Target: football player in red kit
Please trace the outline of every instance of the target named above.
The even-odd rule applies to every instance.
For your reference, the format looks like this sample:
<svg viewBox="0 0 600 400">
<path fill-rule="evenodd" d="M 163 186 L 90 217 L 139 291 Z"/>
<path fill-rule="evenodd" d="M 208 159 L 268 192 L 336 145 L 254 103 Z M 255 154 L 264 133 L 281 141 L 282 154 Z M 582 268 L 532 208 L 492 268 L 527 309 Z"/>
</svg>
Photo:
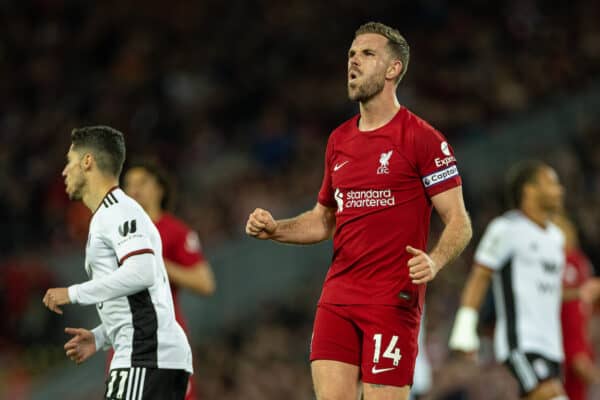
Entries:
<svg viewBox="0 0 600 400">
<path fill-rule="evenodd" d="M 124 177 L 123 186 L 125 192 L 137 201 L 144 209 L 155 224 L 161 236 L 163 251 L 163 257 L 171 285 L 176 319 L 188 334 L 185 320 L 178 301 L 178 293 L 180 288 L 188 289 L 202 296 L 211 296 L 215 290 L 215 281 L 210 264 L 204 257 L 198 235 L 182 221 L 167 211 L 171 196 L 169 182 L 164 171 L 155 164 L 149 162 L 135 164 L 128 169 Z M 196 389 L 190 376 L 186 400 L 193 400 L 197 399 Z"/>
<path fill-rule="evenodd" d="M 471 226 L 463 201 L 461 182 L 453 151 L 442 134 L 398 103 L 395 89 L 407 70 L 410 48 L 398 31 L 380 23 L 371 22 L 359 27 L 348 53 L 348 93 L 350 99 L 359 103 L 360 113 L 334 130 L 330 136 L 325 155 L 325 172 L 317 203 L 313 209 L 291 219 L 275 220 L 267 210 L 258 208 L 250 214 L 246 227 L 247 234 L 259 239 L 269 239 L 284 243 L 309 244 L 333 238 L 334 244 L 333 257 L 317 308 L 311 345 L 311 367 L 317 399 L 357 399 L 361 384 L 365 400 L 408 399 L 417 352 L 417 341 L 426 283 L 463 250 L 471 236 Z M 441 236 L 431 252 L 426 252 L 432 206 L 436 209 L 445 226 Z"/>
<path fill-rule="evenodd" d="M 587 400 L 587 386 L 591 384 L 600 383 L 600 368 L 594 364 L 591 344 L 588 331 L 591 309 L 590 305 L 580 301 L 580 289 L 592 276 L 592 267 L 588 259 L 579 247 L 577 232 L 572 222 L 564 215 L 554 216 L 554 223 L 559 226 L 565 235 L 566 241 L 566 265 L 563 277 L 563 301 L 561 313 L 563 340 L 563 346 L 565 355 L 564 374 L 564 384 L 565 390 L 570 400 Z"/>
</svg>

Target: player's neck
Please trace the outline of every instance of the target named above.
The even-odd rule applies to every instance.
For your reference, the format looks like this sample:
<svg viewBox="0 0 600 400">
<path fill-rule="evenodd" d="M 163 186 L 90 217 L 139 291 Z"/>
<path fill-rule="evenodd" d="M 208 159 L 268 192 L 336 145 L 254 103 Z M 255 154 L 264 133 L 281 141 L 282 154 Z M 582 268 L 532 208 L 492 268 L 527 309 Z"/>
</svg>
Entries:
<svg viewBox="0 0 600 400">
<path fill-rule="evenodd" d="M 544 229 L 545 229 L 550 218 L 550 216 L 548 212 L 534 205 L 530 204 L 523 204 L 521 208 L 521 212 L 529 219 L 537 225 Z"/>
<path fill-rule="evenodd" d="M 84 194 L 82 200 L 84 204 L 93 212 L 97 210 L 107 193 L 113 188 L 118 185 L 118 179 L 112 177 L 98 176 L 94 178 L 90 178 L 87 185 L 88 189 Z"/>
<path fill-rule="evenodd" d="M 385 125 L 392 120 L 399 110 L 400 105 L 395 95 L 396 94 L 390 95 L 383 92 L 366 102 L 362 102 L 359 104 L 360 108 L 360 118 L 358 124 L 359 131 L 371 131 L 379 128 Z"/>
<path fill-rule="evenodd" d="M 146 213 L 148 214 L 150 218 L 153 222 L 157 222 L 162 216 L 163 212 L 160 206 L 150 206 L 145 209 Z"/>
</svg>

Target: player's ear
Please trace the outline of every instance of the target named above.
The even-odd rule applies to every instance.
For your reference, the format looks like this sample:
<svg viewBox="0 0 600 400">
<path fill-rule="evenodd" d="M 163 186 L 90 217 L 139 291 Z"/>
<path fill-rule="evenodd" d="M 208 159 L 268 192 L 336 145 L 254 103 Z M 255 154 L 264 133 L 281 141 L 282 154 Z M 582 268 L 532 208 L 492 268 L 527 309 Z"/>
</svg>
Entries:
<svg viewBox="0 0 600 400">
<path fill-rule="evenodd" d="M 81 163 L 81 165 L 84 170 L 89 170 L 91 167 L 94 161 L 93 155 L 90 153 L 85 153 L 82 158 Z"/>
<path fill-rule="evenodd" d="M 403 69 L 403 65 L 401 61 L 397 59 L 393 59 L 387 69 L 386 74 L 386 79 L 391 80 L 396 80 L 396 79 L 401 73 Z"/>
<path fill-rule="evenodd" d="M 535 185 L 532 183 L 527 183 L 523 185 L 522 193 L 522 197 L 523 199 L 527 196 L 531 196 L 535 190 Z"/>
</svg>

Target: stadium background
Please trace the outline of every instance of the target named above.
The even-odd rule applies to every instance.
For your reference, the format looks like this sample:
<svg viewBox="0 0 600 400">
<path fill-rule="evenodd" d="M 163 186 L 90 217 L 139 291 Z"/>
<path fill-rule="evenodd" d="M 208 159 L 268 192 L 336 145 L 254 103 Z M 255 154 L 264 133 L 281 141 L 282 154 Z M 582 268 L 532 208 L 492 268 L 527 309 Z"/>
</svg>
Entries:
<svg viewBox="0 0 600 400">
<path fill-rule="evenodd" d="M 197 378 L 203 399 L 312 399 L 307 357 L 313 311 L 330 255 L 330 244 L 308 247 L 277 246 L 243 237 L 246 215 L 258 205 L 272 210 L 275 216 L 288 216 L 314 204 L 321 179 L 324 148 L 329 131 L 357 111 L 345 94 L 346 53 L 356 27 L 367 20 L 379 20 L 399 28 L 411 45 L 411 63 L 398 91 L 401 102 L 447 135 L 456 152 L 475 231 L 475 239 L 460 259 L 438 277 L 428 290 L 427 349 L 435 369 L 434 381 L 443 400 L 460 387 L 471 395 L 468 399 L 509 399 L 510 381 L 490 360 L 490 341 L 484 341 L 483 369 L 448 359 L 447 339 L 460 292 L 470 264 L 474 246 L 487 222 L 502 210 L 502 174 L 512 161 L 529 157 L 543 158 L 557 169 L 566 187 L 568 208 L 580 228 L 583 247 L 596 265 L 600 265 L 600 116 L 600 3 L 593 1 L 556 2 L 525 0 L 504 1 L 450 0 L 363 2 L 297 0 L 158 2 L 40 0 L 36 1 L 0 1 L 0 342 L 0 399 L 75 399 L 101 398 L 105 358 L 101 354 L 77 368 L 63 356 L 64 325 L 94 327 L 98 320 L 92 307 L 67 306 L 65 316 L 51 315 L 40 302 L 46 288 L 86 280 L 82 265 L 89 211 L 66 199 L 61 175 L 71 128 L 88 124 L 108 124 L 125 132 L 129 158 L 152 157 L 166 165 L 177 183 L 177 213 L 199 232 L 207 255 L 215 270 L 219 292 L 210 300 L 184 295 L 184 304 L 191 327 Z M 592 329 L 596 348 L 600 347 L 600 327 L 597 319 Z M 433 236 L 440 229 L 437 220 L 433 225 Z"/>
</svg>

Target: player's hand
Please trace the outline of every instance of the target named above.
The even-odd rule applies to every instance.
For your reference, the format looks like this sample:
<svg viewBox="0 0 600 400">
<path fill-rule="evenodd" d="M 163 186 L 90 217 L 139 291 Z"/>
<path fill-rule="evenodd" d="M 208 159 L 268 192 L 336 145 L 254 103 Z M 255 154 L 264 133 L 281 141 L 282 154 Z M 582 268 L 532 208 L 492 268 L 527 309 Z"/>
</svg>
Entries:
<svg viewBox="0 0 600 400">
<path fill-rule="evenodd" d="M 413 284 L 422 284 L 433 280 L 439 270 L 435 262 L 431 259 L 429 255 L 423 251 L 412 247 L 413 246 L 406 246 L 406 251 L 412 255 L 407 264 L 409 268 L 409 275 Z"/>
<path fill-rule="evenodd" d="M 587 281 L 580 287 L 579 292 L 580 297 L 583 302 L 590 305 L 597 301 L 600 296 L 600 278 L 592 278 Z"/>
<path fill-rule="evenodd" d="M 43 299 L 43 302 L 48 309 L 58 314 L 63 314 L 63 312 L 59 306 L 71 303 L 68 294 L 68 288 L 52 288 L 48 289 Z"/>
<path fill-rule="evenodd" d="M 266 210 L 257 208 L 250 214 L 246 226 L 246 234 L 254 237 L 260 239 L 270 239 L 273 235 L 277 228 L 277 223 L 270 213 Z"/>
<path fill-rule="evenodd" d="M 77 364 L 80 364 L 97 352 L 94 334 L 88 330 L 79 328 L 79 329 L 66 327 L 64 332 L 74 336 L 63 346 L 66 352 L 66 356 Z"/>
</svg>

